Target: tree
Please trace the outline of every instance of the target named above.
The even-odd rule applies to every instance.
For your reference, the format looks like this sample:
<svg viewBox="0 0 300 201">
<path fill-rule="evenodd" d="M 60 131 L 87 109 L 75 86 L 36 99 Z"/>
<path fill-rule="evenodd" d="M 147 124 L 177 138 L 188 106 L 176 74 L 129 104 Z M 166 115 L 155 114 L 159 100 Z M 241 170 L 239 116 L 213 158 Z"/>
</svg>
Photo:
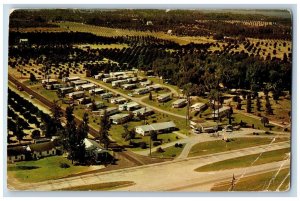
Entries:
<svg viewBox="0 0 300 201">
<path fill-rule="evenodd" d="M 23 120 L 19 117 L 18 117 L 16 122 L 16 126 L 15 133 L 17 138 L 19 142 L 22 140 L 25 135 L 25 133 L 24 133 L 22 124 L 20 122 Z"/>
<path fill-rule="evenodd" d="M 151 91 L 149 94 L 149 100 L 152 101 L 153 99 Z"/>
<path fill-rule="evenodd" d="M 246 106 L 247 110 L 247 113 L 251 113 L 251 106 L 252 104 L 251 99 L 251 95 L 247 95 L 247 100 L 246 104 L 247 102 Z"/>
<path fill-rule="evenodd" d="M 109 137 L 109 133 L 108 132 L 111 126 L 111 121 L 110 123 L 109 117 L 106 110 L 104 110 L 104 112 L 101 118 L 100 119 L 100 123 L 99 136 L 100 142 L 104 145 L 105 149 L 107 149 L 110 143 Z"/>
<path fill-rule="evenodd" d="M 125 140 L 126 141 L 130 140 L 135 138 L 135 134 L 134 130 L 129 130 L 128 128 L 128 124 L 124 124 L 123 126 L 124 132 L 122 135 L 122 136 Z"/>
<path fill-rule="evenodd" d="M 264 126 L 265 128 L 267 123 L 268 125 L 269 123 L 269 119 L 266 117 L 262 117 L 261 120 L 261 122 Z"/>
<path fill-rule="evenodd" d="M 227 113 L 228 123 L 229 124 L 231 125 L 232 121 L 233 108 L 230 106 L 230 108 Z"/>
<path fill-rule="evenodd" d="M 266 114 L 269 115 L 273 114 L 272 108 L 270 103 L 268 95 L 266 97 L 266 105 L 265 103 L 266 110 Z"/>
<path fill-rule="evenodd" d="M 61 131 L 62 127 L 61 122 L 61 118 L 63 115 L 63 113 L 61 108 L 58 104 L 58 101 L 54 101 L 51 108 L 52 119 L 52 123 L 53 129 L 52 128 L 53 133 L 51 133 L 51 135 L 55 135 L 59 133 Z"/>
<path fill-rule="evenodd" d="M 77 129 L 76 136 L 76 144 L 77 148 L 75 152 L 75 159 L 81 163 L 84 163 L 85 161 L 85 153 L 86 153 L 84 140 L 87 138 L 89 130 L 89 126 L 88 125 L 89 121 L 88 114 L 86 113 L 84 113 L 82 122 L 80 124 Z"/>
<path fill-rule="evenodd" d="M 66 118 L 67 122 L 64 131 L 64 137 L 65 143 L 63 144 L 65 149 L 69 152 L 69 158 L 71 158 L 73 165 L 73 162 L 76 158 L 77 142 L 76 144 L 77 133 L 77 129 L 75 121 L 74 122 L 73 108 L 72 106 L 68 106 L 66 109 Z"/>
<path fill-rule="evenodd" d="M 34 74 L 32 73 L 30 73 L 30 81 L 32 82 L 36 82 L 37 80 Z"/>
<path fill-rule="evenodd" d="M 256 100 L 257 111 L 261 111 L 261 102 L 259 96 L 258 97 L 257 95 Z"/>
<path fill-rule="evenodd" d="M 156 141 L 158 138 L 157 139 L 158 135 L 157 132 L 153 131 L 150 131 L 150 137 L 152 141 Z"/>
</svg>

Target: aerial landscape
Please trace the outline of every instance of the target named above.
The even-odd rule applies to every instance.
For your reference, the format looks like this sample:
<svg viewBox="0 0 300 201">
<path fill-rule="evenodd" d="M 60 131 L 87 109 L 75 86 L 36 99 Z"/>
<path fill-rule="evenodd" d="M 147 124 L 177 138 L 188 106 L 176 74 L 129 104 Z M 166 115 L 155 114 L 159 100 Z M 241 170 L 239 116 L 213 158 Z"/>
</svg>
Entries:
<svg viewBox="0 0 300 201">
<path fill-rule="evenodd" d="M 291 136 L 292 58 L 293 40 L 292 14 L 287 10 L 223 9 L 210 10 L 154 9 L 19 9 L 11 11 L 9 22 L 8 55 L 7 146 L 7 188 L 12 191 L 110 191 L 151 192 L 229 192 L 235 191 L 286 192 L 291 188 Z"/>
</svg>

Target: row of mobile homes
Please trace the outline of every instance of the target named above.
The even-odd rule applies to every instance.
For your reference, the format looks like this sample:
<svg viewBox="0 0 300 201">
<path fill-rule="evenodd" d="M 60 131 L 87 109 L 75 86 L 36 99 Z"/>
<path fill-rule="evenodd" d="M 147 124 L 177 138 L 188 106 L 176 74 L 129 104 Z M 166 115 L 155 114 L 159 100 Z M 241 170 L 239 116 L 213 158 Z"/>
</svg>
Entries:
<svg viewBox="0 0 300 201">
<path fill-rule="evenodd" d="M 141 108 L 137 110 L 134 110 L 132 113 L 136 116 L 140 115 L 145 116 L 152 115 L 154 112 L 154 110 L 150 108 L 146 107 L 142 108 Z"/>
<path fill-rule="evenodd" d="M 199 103 L 201 102 L 193 104 L 190 108 L 194 111 L 204 111 L 207 107 L 208 106 L 204 103 Z"/>
<path fill-rule="evenodd" d="M 84 96 L 84 91 L 75 91 L 77 92 L 73 92 L 68 94 L 68 98 L 72 99 L 76 99 L 81 98 Z"/>
<path fill-rule="evenodd" d="M 76 87 L 76 90 L 82 90 L 86 91 L 96 87 L 96 85 L 92 83 L 90 83 L 86 84 L 80 85 Z"/>
<path fill-rule="evenodd" d="M 124 84 L 128 83 L 129 82 L 125 79 L 126 80 L 121 80 L 113 81 L 112 83 L 112 87 L 118 87 Z"/>
<path fill-rule="evenodd" d="M 147 88 L 141 88 L 134 90 L 134 93 L 140 95 L 144 94 L 149 93 L 150 90 Z"/>
<path fill-rule="evenodd" d="M 130 119 L 130 115 L 128 114 L 117 114 L 110 116 L 110 118 L 109 118 L 113 124 L 122 124 L 128 122 Z"/>
<path fill-rule="evenodd" d="M 59 88 L 57 92 L 59 94 L 63 96 L 74 91 L 74 88 L 72 87 L 62 87 L 64 88 Z"/>
<path fill-rule="evenodd" d="M 170 94 L 162 94 L 164 95 L 160 95 L 157 97 L 157 101 L 160 102 L 166 102 L 170 100 L 171 100 L 171 98 Z"/>
<path fill-rule="evenodd" d="M 44 79 L 43 81 L 42 79 L 42 84 L 54 84 L 58 82 L 56 79 Z"/>
<path fill-rule="evenodd" d="M 65 82 L 70 82 L 80 80 L 80 77 L 76 77 L 78 76 L 74 77 L 66 77 L 62 78 L 62 82 L 67 83 Z"/>
<path fill-rule="evenodd" d="M 148 125 L 144 125 L 135 127 L 135 132 L 139 134 L 144 136 L 149 135 L 150 135 L 151 132 L 162 133 L 171 132 L 175 130 L 176 128 L 176 126 L 174 122 L 172 121 L 168 122 L 155 123 Z"/>
<path fill-rule="evenodd" d="M 106 93 L 104 93 L 99 96 L 103 99 L 108 99 L 112 97 L 114 95 L 110 92 Z"/>
<path fill-rule="evenodd" d="M 136 77 L 129 77 L 128 79 L 127 77 L 127 82 L 130 83 L 137 83 L 138 82 L 138 78 Z"/>
<path fill-rule="evenodd" d="M 116 104 L 122 104 L 126 102 L 128 100 L 126 98 L 122 97 L 118 97 L 116 98 L 112 98 L 110 101 L 111 103 Z"/>
<path fill-rule="evenodd" d="M 172 107 L 175 108 L 179 108 L 183 107 L 187 104 L 187 100 L 185 99 L 179 99 L 177 100 L 172 103 Z"/>
<path fill-rule="evenodd" d="M 89 90 L 89 94 L 101 94 L 105 92 L 105 90 L 101 88 L 94 88 L 96 89 L 91 89 Z"/>
<path fill-rule="evenodd" d="M 120 111 L 126 111 L 124 110 L 131 111 L 141 108 L 139 107 L 141 107 L 138 103 L 134 102 L 128 102 L 130 103 L 125 103 L 121 105 L 118 106 L 120 107 L 118 107 Z"/>
<path fill-rule="evenodd" d="M 138 86 L 135 84 L 125 84 L 120 86 L 122 87 L 121 88 L 125 90 L 131 90 L 136 88 Z"/>
</svg>

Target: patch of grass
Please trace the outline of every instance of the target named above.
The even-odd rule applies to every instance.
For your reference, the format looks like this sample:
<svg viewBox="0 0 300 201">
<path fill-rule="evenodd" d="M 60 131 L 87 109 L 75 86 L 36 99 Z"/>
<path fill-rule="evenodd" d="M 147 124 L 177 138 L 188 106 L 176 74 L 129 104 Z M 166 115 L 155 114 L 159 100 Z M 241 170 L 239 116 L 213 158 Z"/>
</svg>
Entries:
<svg viewBox="0 0 300 201">
<path fill-rule="evenodd" d="M 53 156 L 51 157 L 47 157 L 39 160 L 33 161 L 27 161 L 17 162 L 14 164 L 8 164 L 8 172 L 11 172 L 14 177 L 15 177 L 22 182 L 38 182 L 52 179 L 56 179 L 60 178 L 81 172 L 88 171 L 90 167 L 84 166 L 76 166 L 72 165 L 71 161 L 61 156 Z M 70 165 L 70 167 L 68 168 L 61 168 L 59 164 L 64 163 Z"/>
<path fill-rule="evenodd" d="M 287 169 L 282 169 L 274 180 L 270 185 L 268 189 L 266 189 L 270 181 L 277 171 L 272 171 L 265 173 L 245 177 L 240 180 L 239 181 L 234 187 L 233 191 L 262 191 L 267 190 L 272 191 L 276 191 L 280 185 L 282 181 L 283 185 L 278 189 L 281 191 L 285 191 L 289 190 L 290 178 L 290 176 L 286 177 L 288 178 L 283 182 L 283 181 L 285 177 L 289 174 L 290 170 L 289 168 L 285 168 Z M 231 185 L 231 180 L 229 181 L 221 182 L 212 187 L 211 191 L 228 191 Z"/>
<path fill-rule="evenodd" d="M 154 157 L 165 158 L 173 158 L 177 157 L 181 153 L 183 149 L 186 144 L 182 144 L 182 147 L 177 147 L 173 146 L 163 149 L 165 151 L 161 153 L 156 151 L 152 153 L 153 158 Z"/>
<path fill-rule="evenodd" d="M 255 137 L 249 138 L 251 137 L 247 137 L 243 138 L 231 138 L 231 142 L 226 142 L 222 140 L 220 140 L 204 142 L 199 143 L 193 146 L 188 156 L 190 157 L 197 156 L 205 155 L 215 153 L 228 151 L 240 149 L 250 147 L 268 144 L 272 141 L 272 138 L 263 138 Z M 289 139 L 287 138 L 281 137 L 283 138 L 276 138 L 276 139 L 275 143 L 285 141 Z"/>
<path fill-rule="evenodd" d="M 241 122 L 241 120 L 246 123 L 247 123 L 248 126 L 252 126 L 252 124 L 254 124 L 254 128 L 257 129 L 262 129 L 268 131 L 270 131 L 270 128 L 268 127 L 264 127 L 264 126 L 259 119 L 257 119 L 244 115 L 240 113 L 236 113 L 232 116 L 234 117 L 234 121 L 232 122 L 239 123 Z M 282 131 L 282 128 L 277 126 L 273 125 L 270 124 L 271 128 L 272 126 L 272 131 Z"/>
<path fill-rule="evenodd" d="M 211 171 L 215 171 L 229 169 L 237 168 L 246 167 L 250 166 L 253 161 L 255 161 L 260 154 L 254 154 L 250 155 L 244 156 L 218 162 L 209 164 L 196 169 L 194 170 L 200 172 Z M 283 160 L 286 158 L 286 154 L 290 152 L 290 148 L 284 148 L 286 149 L 282 149 L 273 151 L 264 152 L 260 157 L 253 165 L 257 165 L 269 163 Z"/>
<path fill-rule="evenodd" d="M 100 191 L 116 189 L 118 188 L 130 186 L 134 185 L 135 183 L 131 181 L 116 181 L 118 182 L 113 182 L 101 183 L 86 185 L 74 187 L 70 187 L 61 189 L 59 190 L 68 191 Z"/>
</svg>

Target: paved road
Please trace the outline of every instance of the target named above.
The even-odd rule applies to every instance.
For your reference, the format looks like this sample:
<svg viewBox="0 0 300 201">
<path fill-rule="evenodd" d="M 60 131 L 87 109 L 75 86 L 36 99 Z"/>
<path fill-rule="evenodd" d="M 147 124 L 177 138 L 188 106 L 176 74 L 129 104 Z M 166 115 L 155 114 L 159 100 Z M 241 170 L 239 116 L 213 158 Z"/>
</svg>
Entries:
<svg viewBox="0 0 300 201">
<path fill-rule="evenodd" d="M 150 108 L 161 113 L 162 113 L 173 116 L 178 117 L 184 119 L 186 119 L 186 116 L 177 114 L 175 113 L 170 112 L 154 106 L 146 103 L 141 100 L 146 97 L 139 97 L 139 98 L 128 96 L 128 95 L 117 90 L 111 87 L 109 87 L 105 85 L 100 82 L 90 78 L 83 78 L 95 84 L 96 84 L 105 89 L 120 95 L 126 98 L 138 103 L 142 105 Z"/>
<path fill-rule="evenodd" d="M 197 191 L 207 191 L 216 182 L 221 181 L 224 179 L 232 177 L 233 171 L 236 176 L 245 170 L 243 169 L 230 170 L 214 172 L 195 172 L 194 169 L 207 164 L 216 162 L 232 158 L 274 150 L 286 148 L 290 146 L 290 142 L 279 142 L 281 143 L 272 144 L 272 146 L 265 145 L 237 150 L 202 156 L 179 160 L 141 166 L 119 170 L 110 171 L 110 172 L 95 173 L 83 176 L 77 176 L 64 179 L 53 180 L 44 182 L 18 185 L 20 189 L 27 190 L 35 190 L 39 191 L 56 190 L 68 187 L 74 187 L 83 185 L 117 181 L 131 181 L 135 182 L 135 185 L 118 189 L 116 190 L 129 191 L 163 191 L 175 189 L 184 190 L 188 190 L 190 186 L 198 185 Z M 252 173 L 261 172 L 262 170 L 271 169 L 273 170 L 280 166 L 281 162 L 271 163 L 255 167 L 251 167 L 247 169 L 247 173 Z M 201 185 L 207 183 L 210 185 Z"/>
</svg>

